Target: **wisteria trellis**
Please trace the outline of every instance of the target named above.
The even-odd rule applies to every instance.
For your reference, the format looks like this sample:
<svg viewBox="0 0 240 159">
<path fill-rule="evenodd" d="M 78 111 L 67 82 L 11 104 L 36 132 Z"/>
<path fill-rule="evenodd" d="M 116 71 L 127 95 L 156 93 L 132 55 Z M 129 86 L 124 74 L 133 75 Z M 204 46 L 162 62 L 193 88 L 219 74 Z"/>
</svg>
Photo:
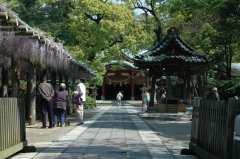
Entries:
<svg viewBox="0 0 240 159">
<path fill-rule="evenodd" d="M 25 36 L 15 36 L 14 32 L 0 32 L 0 66 L 8 68 L 10 68 L 11 64 L 11 58 L 12 58 L 18 63 L 18 67 L 20 68 L 24 67 L 20 65 L 24 64 L 24 66 L 26 66 L 26 62 L 44 69 L 48 69 L 64 73 L 71 73 L 73 76 L 73 73 L 77 75 L 80 74 L 80 73 L 74 64 L 70 63 L 70 58 L 68 57 L 68 53 L 66 52 L 61 44 L 54 46 L 49 45 L 45 44 L 39 44 L 37 41 Z M 71 69 L 70 70 L 72 71 L 66 71 L 67 70 Z"/>
</svg>

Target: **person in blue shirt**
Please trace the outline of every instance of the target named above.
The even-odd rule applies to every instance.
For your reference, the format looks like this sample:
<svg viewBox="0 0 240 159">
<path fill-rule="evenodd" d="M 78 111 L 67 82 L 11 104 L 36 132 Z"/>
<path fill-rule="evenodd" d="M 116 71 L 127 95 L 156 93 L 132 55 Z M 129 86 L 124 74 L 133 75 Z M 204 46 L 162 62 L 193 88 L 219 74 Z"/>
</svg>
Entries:
<svg viewBox="0 0 240 159">
<path fill-rule="evenodd" d="M 161 97 L 161 99 L 165 99 L 166 97 L 166 91 L 164 91 Z"/>
<path fill-rule="evenodd" d="M 149 108 L 150 96 L 147 90 L 146 93 L 146 100 L 147 110 Z"/>
</svg>

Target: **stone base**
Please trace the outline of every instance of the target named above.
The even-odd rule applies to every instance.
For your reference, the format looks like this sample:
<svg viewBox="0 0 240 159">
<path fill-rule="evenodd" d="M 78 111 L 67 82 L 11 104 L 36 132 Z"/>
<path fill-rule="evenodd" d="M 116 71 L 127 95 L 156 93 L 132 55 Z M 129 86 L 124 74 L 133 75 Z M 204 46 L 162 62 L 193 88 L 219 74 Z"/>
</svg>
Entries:
<svg viewBox="0 0 240 159">
<path fill-rule="evenodd" d="M 181 155 L 192 155 L 196 156 L 196 154 L 193 150 L 184 148 L 181 150 Z"/>
<path fill-rule="evenodd" d="M 150 113 L 157 113 L 156 109 L 154 108 L 156 107 L 149 107 L 149 109 L 145 112 Z"/>
<path fill-rule="evenodd" d="M 34 146 L 24 146 L 22 150 L 20 151 L 21 153 L 32 152 L 36 152 L 36 147 Z"/>
<path fill-rule="evenodd" d="M 105 100 L 105 96 L 101 96 L 101 100 Z"/>
<path fill-rule="evenodd" d="M 134 100 L 134 97 L 131 97 L 131 100 Z"/>
</svg>

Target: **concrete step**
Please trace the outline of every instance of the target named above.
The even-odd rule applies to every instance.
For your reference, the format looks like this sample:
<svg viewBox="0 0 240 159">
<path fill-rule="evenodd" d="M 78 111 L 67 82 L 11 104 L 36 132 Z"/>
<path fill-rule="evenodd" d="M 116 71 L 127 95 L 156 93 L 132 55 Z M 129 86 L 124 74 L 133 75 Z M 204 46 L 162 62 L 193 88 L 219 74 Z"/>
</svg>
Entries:
<svg viewBox="0 0 240 159">
<path fill-rule="evenodd" d="M 143 113 L 145 112 L 141 113 L 140 111 L 139 115 L 141 118 L 156 119 L 166 121 L 190 121 L 192 119 L 192 115 L 185 113 L 174 113 L 176 114 L 170 113 Z"/>
</svg>

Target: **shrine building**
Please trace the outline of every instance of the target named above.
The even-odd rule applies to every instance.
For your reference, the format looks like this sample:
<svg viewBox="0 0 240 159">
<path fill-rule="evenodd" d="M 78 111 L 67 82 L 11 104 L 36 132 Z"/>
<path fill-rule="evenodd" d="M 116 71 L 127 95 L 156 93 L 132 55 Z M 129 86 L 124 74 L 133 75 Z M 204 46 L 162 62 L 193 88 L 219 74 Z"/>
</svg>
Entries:
<svg viewBox="0 0 240 159">
<path fill-rule="evenodd" d="M 119 70 L 113 71 L 112 67 L 117 64 L 117 61 L 113 61 L 105 64 L 106 69 L 107 71 L 104 77 L 104 81 L 101 88 L 96 92 L 98 93 L 97 100 L 116 100 L 116 95 L 120 90 L 123 94 L 123 100 L 142 100 L 141 96 L 143 87 L 148 88 L 145 90 L 149 91 L 151 96 L 150 101 L 150 106 L 153 106 L 155 98 L 157 85 L 160 88 L 164 88 L 165 79 L 164 78 L 168 76 L 174 76 L 183 80 L 183 96 L 177 98 L 190 101 L 191 99 L 190 93 L 191 89 L 190 81 L 192 80 L 192 76 L 198 73 L 202 74 L 204 69 L 211 64 L 214 58 L 208 55 L 202 54 L 198 52 L 192 48 L 181 39 L 178 34 L 178 30 L 174 28 L 169 28 L 166 37 L 155 46 L 151 49 L 138 54 L 136 56 L 132 57 L 125 53 L 121 53 L 125 60 L 123 69 Z M 172 95 L 170 98 L 174 98 Z"/>
<path fill-rule="evenodd" d="M 139 67 L 134 66 L 130 56 L 126 53 L 122 53 L 122 55 L 125 60 L 123 63 L 124 64 L 123 68 L 119 70 L 113 71 L 112 67 L 118 64 L 117 61 L 112 61 L 108 63 L 105 64 L 106 69 L 107 71 L 104 77 L 104 81 L 101 88 L 98 89 L 97 93 L 98 95 L 96 99 L 99 100 L 116 100 L 116 96 L 119 91 L 121 91 L 123 95 L 123 100 L 142 100 L 141 93 L 142 95 L 142 87 L 145 86 L 147 91 L 149 89 L 148 70 L 141 70 L 137 68 Z"/>
</svg>

